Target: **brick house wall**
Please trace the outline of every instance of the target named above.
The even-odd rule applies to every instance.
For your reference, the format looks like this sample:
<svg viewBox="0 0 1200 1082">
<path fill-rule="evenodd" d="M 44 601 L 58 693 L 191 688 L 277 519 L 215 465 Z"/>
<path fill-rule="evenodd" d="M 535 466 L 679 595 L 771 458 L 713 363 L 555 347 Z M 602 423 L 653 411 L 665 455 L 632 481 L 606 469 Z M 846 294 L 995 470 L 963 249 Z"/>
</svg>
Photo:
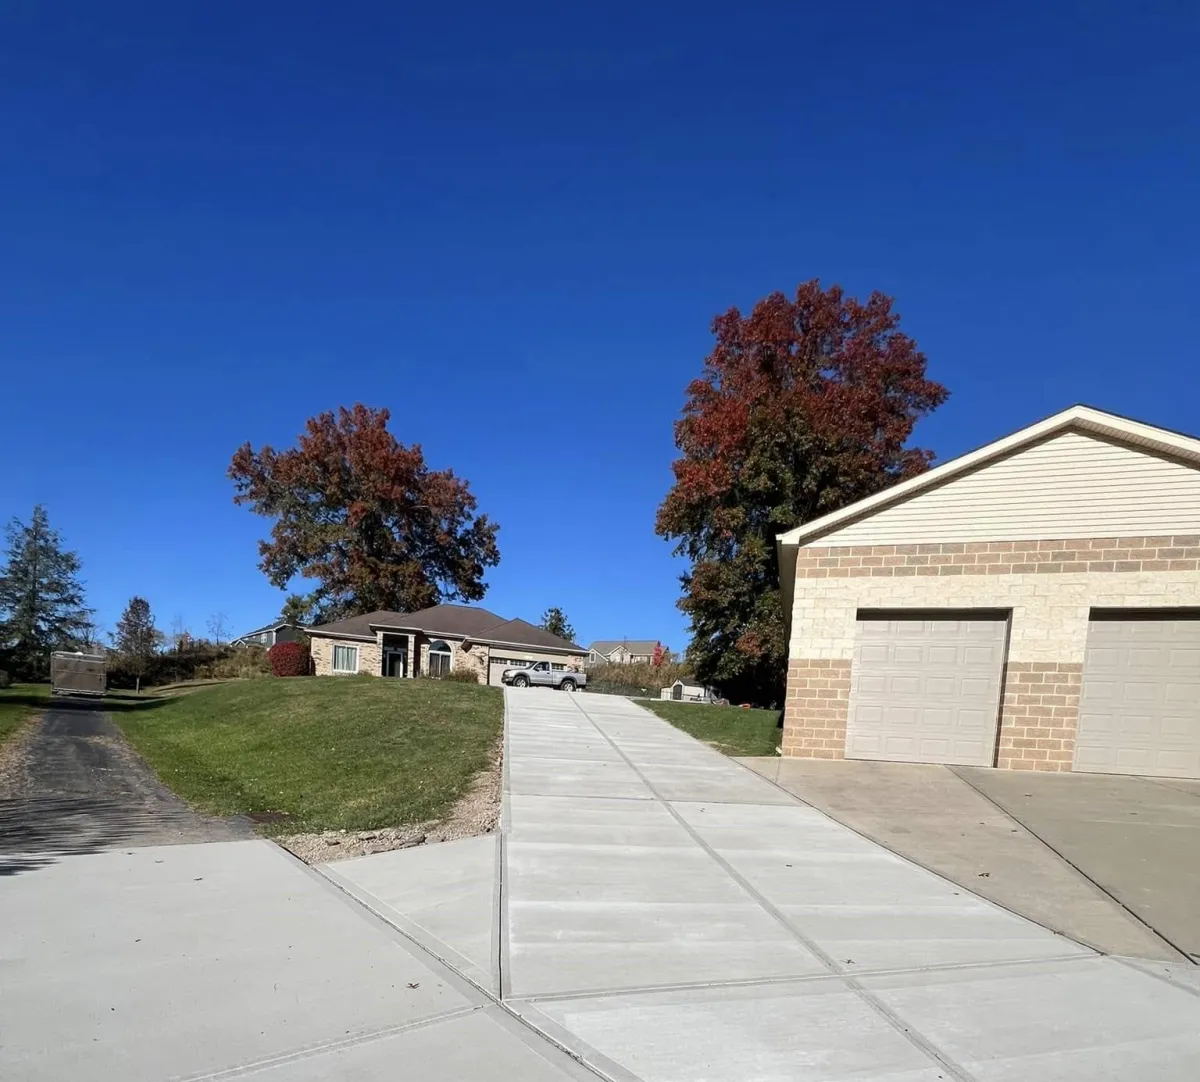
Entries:
<svg viewBox="0 0 1200 1082">
<path fill-rule="evenodd" d="M 1172 535 L 1110 538 L 804 547 L 798 549 L 782 751 L 787 757 L 844 758 L 856 621 L 858 610 L 999 609 L 1011 611 L 1009 650 L 1005 668 L 996 765 L 1012 769 L 1071 770 L 1090 609 L 1177 608 L 1200 605 L 1200 535 Z"/>
</svg>

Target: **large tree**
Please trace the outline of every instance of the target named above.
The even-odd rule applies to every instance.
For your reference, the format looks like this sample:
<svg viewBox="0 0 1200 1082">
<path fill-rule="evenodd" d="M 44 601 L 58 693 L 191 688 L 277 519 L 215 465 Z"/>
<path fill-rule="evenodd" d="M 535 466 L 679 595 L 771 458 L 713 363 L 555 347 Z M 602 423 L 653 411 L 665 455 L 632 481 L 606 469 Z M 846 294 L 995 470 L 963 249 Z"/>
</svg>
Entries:
<svg viewBox="0 0 1200 1082">
<path fill-rule="evenodd" d="M 77 649 L 83 646 L 92 626 L 92 611 L 85 606 L 83 586 L 79 578 L 80 562 L 76 554 L 65 549 L 59 533 L 50 527 L 45 508 L 38 504 L 28 525 L 14 518 L 6 529 L 8 545 L 6 559 L 0 573 L 0 667 L 9 666 L 16 674 L 29 679 L 41 679 L 48 673 L 50 652 L 60 649 Z"/>
<path fill-rule="evenodd" d="M 690 561 L 679 606 L 689 618 L 693 637 L 688 653 L 700 682 L 716 684 L 732 697 L 766 703 L 781 699 L 785 680 L 786 650 L 775 537 L 781 532 L 838 509 L 925 470 L 933 455 L 907 444 L 917 420 L 946 400 L 947 389 L 926 377 L 926 360 L 912 339 L 902 333 L 890 298 L 874 292 L 864 304 L 814 280 L 800 286 L 792 299 L 779 292 L 762 299 L 748 316 L 733 308 L 713 321 L 715 344 L 701 376 L 690 384 L 682 417 L 675 425 L 675 443 L 683 455 L 672 464 L 675 480 L 657 514 L 657 533 L 676 542 L 676 553 Z"/>
<path fill-rule="evenodd" d="M 296 575 L 315 580 L 319 584 L 305 599 L 315 621 L 375 610 L 413 611 L 447 600 L 477 601 L 485 595 L 484 570 L 499 563 L 495 524 L 476 512 L 476 501 L 467 483 L 449 470 L 430 470 L 420 445 L 403 446 L 388 430 L 389 411 L 358 405 L 310 418 L 295 448 L 279 451 L 267 445 L 256 451 L 247 442 L 235 454 L 228 472 L 236 487 L 235 501 L 275 521 L 269 540 L 260 542 L 260 566 L 274 585 L 284 589 Z"/>
<path fill-rule="evenodd" d="M 162 638 L 161 633 L 156 630 L 149 601 L 137 595 L 131 598 L 117 624 L 113 639 L 115 650 L 124 657 L 143 664 L 153 656 Z"/>
<path fill-rule="evenodd" d="M 551 607 L 543 615 L 539 626 L 548 632 L 570 642 L 574 642 L 575 630 L 560 607 Z"/>
</svg>

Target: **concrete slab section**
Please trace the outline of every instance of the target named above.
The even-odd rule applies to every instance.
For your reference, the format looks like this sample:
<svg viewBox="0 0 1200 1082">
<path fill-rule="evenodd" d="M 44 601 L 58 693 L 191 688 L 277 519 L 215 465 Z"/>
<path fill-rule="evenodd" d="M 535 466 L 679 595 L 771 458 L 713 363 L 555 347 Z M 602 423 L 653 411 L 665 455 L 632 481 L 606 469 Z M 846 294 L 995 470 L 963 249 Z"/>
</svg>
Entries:
<svg viewBox="0 0 1200 1082">
<path fill-rule="evenodd" d="M 935 1082 L 951 1077 L 943 1066 L 896 1029 L 840 981 L 833 979 L 812 982 L 547 1001 L 515 1007 L 535 1020 L 540 1013 L 589 1047 L 582 1054 L 602 1068 L 611 1061 L 645 1082 L 810 1082 Z"/>
<path fill-rule="evenodd" d="M 360 1082 L 448 1082 L 454 1080 L 477 1082 L 561 1082 L 568 1080 L 595 1082 L 596 1075 L 516 1022 L 498 1008 L 489 1008 L 405 1030 L 395 1034 L 335 1047 L 310 1055 L 291 1059 L 255 1072 L 253 1078 L 265 1082 L 328 1082 L 334 1078 Z"/>
<path fill-rule="evenodd" d="M 860 982 L 905 1024 L 910 1025 L 981 1082 L 1093 1082 L 1098 1079 L 1194 1082 L 1200 1062 L 1200 999 L 1153 977 L 1140 974 L 1113 959 L 1097 958 L 1064 963 L 867 977 Z"/>
<path fill-rule="evenodd" d="M 1184 957 L 1025 828 L 945 766 L 921 764 L 764 758 L 739 760 L 798 797 L 895 852 L 1011 910 L 1106 953 L 1172 960 Z"/>
<path fill-rule="evenodd" d="M 492 993 L 498 994 L 498 890 L 499 836 L 484 836 L 361 857 L 323 866 L 320 871 L 376 913 L 415 939 L 437 956 Z"/>
<path fill-rule="evenodd" d="M 141 848 L 67 857 L 41 870 L 5 878 L 0 893 L 0 1011 L 4 1032 L 0 1076 L 32 1082 L 79 1078 L 134 1082 L 206 1075 L 466 1009 L 482 1002 L 482 996 L 421 957 L 398 936 L 383 935 L 379 923 L 268 842 L 250 841 Z"/>
<path fill-rule="evenodd" d="M 959 774 L 1136 914 L 1182 952 L 1200 961 L 1200 806 L 1200 796 L 1147 778 L 1078 774 L 1026 776 L 1012 772 L 959 768 Z"/>
<path fill-rule="evenodd" d="M 678 813 L 765 901 L 785 915 L 792 926 L 840 966 L 852 972 L 895 967 L 961 965 L 975 962 L 1046 958 L 1084 952 L 1086 948 L 1008 912 L 858 836 L 813 809 L 798 806 L 766 808 L 728 804 L 683 804 L 674 805 Z"/>
<path fill-rule="evenodd" d="M 507 770 L 507 784 L 510 792 L 519 794 L 562 795 L 585 797 L 621 797 L 631 799 L 652 799 L 652 793 L 634 771 L 622 761 L 571 760 L 562 758 L 539 759 L 518 752 L 511 755 Z"/>
<path fill-rule="evenodd" d="M 507 917 L 508 969 L 513 995 L 659 986 L 671 983 L 804 975 L 823 971 L 821 964 L 704 852 L 664 806 L 656 802 L 582 800 L 567 803 L 561 798 L 513 797 L 504 875 Z"/>
</svg>

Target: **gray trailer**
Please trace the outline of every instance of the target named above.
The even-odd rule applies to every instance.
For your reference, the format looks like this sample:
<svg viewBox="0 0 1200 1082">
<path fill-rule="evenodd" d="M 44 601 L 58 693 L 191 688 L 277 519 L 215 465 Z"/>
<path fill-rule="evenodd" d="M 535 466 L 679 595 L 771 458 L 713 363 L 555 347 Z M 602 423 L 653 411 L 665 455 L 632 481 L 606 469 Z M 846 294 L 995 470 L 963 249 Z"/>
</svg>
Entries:
<svg viewBox="0 0 1200 1082">
<path fill-rule="evenodd" d="M 53 695 L 104 696 L 106 689 L 106 660 L 103 655 L 74 652 L 58 651 L 51 654 L 51 683 Z"/>
</svg>

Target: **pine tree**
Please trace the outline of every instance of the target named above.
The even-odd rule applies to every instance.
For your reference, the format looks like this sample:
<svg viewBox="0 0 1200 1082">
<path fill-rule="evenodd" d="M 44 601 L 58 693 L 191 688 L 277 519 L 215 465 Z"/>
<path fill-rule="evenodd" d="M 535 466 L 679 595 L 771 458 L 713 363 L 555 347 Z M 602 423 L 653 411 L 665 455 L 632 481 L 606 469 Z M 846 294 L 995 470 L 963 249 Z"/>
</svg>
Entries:
<svg viewBox="0 0 1200 1082">
<path fill-rule="evenodd" d="M 83 586 L 79 579 L 80 562 L 75 553 L 65 550 L 60 535 L 50 527 L 45 509 L 39 504 L 34 509 L 31 523 L 25 524 L 14 518 L 6 530 L 8 548 L 6 561 L 0 574 L 0 653 L 16 675 L 25 679 L 42 679 L 48 674 L 50 652 L 60 649 L 76 649 L 82 646 L 91 624 L 92 611 L 85 606 Z"/>
<path fill-rule="evenodd" d="M 574 642 L 575 632 L 561 608 L 553 607 L 544 613 L 539 627 L 548 632 L 570 642 Z"/>
<path fill-rule="evenodd" d="M 135 595 L 129 602 L 117 624 L 114 636 L 114 646 L 120 654 L 132 660 L 145 661 L 153 655 L 160 637 L 155 628 L 150 606 L 147 600 Z"/>
</svg>

